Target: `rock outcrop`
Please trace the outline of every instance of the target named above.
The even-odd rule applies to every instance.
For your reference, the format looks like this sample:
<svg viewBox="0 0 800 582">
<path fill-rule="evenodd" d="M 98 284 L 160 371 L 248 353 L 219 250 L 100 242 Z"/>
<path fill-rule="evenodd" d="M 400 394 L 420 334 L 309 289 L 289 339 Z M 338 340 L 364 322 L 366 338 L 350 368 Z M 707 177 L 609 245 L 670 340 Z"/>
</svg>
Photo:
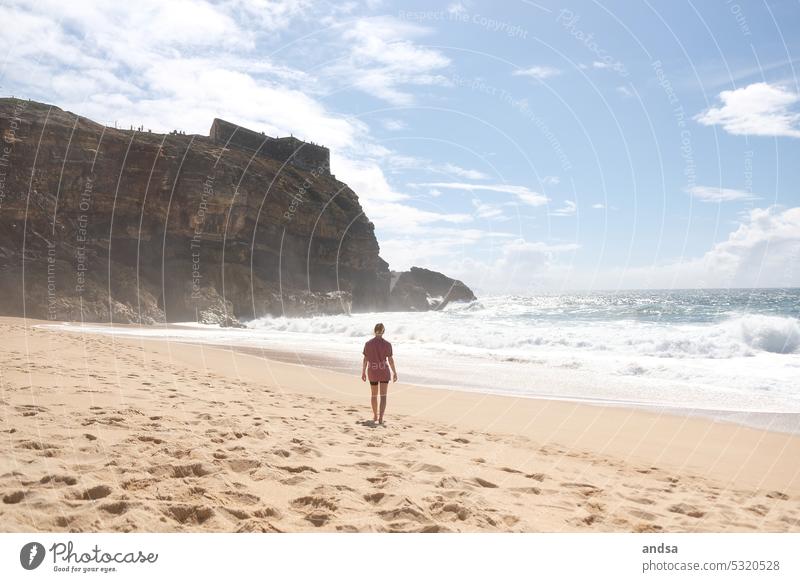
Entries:
<svg viewBox="0 0 800 582">
<path fill-rule="evenodd" d="M 195 320 L 225 325 L 263 315 L 306 315 L 387 309 L 390 279 L 387 263 L 381 259 L 373 225 L 364 214 L 354 191 L 331 175 L 328 169 L 308 166 L 314 159 L 327 159 L 327 150 L 292 138 L 271 140 L 268 151 L 254 151 L 221 141 L 220 121 L 214 137 L 109 128 L 49 105 L 13 99 L 0 99 L 0 314 L 60 320 L 148 323 Z M 292 147 L 305 152 L 292 161 Z"/>
<path fill-rule="evenodd" d="M 438 272 L 416 267 L 412 267 L 409 271 L 391 273 L 392 279 L 390 287 L 389 304 L 389 309 L 396 311 L 422 311 L 442 309 L 451 302 L 467 302 L 476 300 L 474 293 L 461 281 L 452 279 Z"/>
</svg>

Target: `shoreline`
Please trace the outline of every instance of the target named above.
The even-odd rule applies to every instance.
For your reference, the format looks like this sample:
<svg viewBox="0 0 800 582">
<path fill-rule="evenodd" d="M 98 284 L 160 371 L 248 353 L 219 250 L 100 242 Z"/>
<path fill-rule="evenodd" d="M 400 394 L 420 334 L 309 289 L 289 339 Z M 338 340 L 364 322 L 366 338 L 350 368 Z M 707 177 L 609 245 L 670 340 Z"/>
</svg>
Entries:
<svg viewBox="0 0 800 582">
<path fill-rule="evenodd" d="M 800 436 L 800 412 L 758 411 L 709 407 L 692 407 L 598 396 L 594 397 L 521 392 L 510 389 L 489 390 L 484 386 L 462 383 L 441 384 L 435 378 L 424 373 L 407 373 L 403 372 L 404 383 L 425 389 L 462 392 L 481 395 L 539 400 L 628 409 L 681 417 L 700 418 L 766 431 Z M 231 350 L 278 362 L 311 367 L 338 373 L 351 373 L 357 375 L 356 354 L 348 358 L 329 353 L 313 354 L 299 350 L 296 345 L 285 349 L 263 346 L 252 346 L 239 343 L 226 343 L 212 340 L 204 341 L 151 337 L 117 335 L 117 339 L 141 339 L 145 341 L 164 341 L 189 345 L 199 345 Z M 150 329 L 149 327 L 127 324 L 91 324 L 91 326 L 130 329 Z M 189 330 L 203 330 L 207 328 L 179 323 L 166 324 L 166 329 Z M 210 327 L 208 331 L 217 331 L 217 327 Z M 84 333 L 76 330 L 72 333 Z"/>
<path fill-rule="evenodd" d="M 800 437 L 711 420 L 632 409 L 420 387 L 402 383 L 390 384 L 386 427 L 369 428 L 368 388 L 352 375 L 272 360 L 224 347 L 75 333 L 35 327 L 42 322 L 0 317 L 0 331 L 8 343 L 2 352 L 2 409 L 8 425 L 0 476 L 0 519 L 8 531 L 800 531 L 800 466 Z"/>
<path fill-rule="evenodd" d="M 767 412 L 680 407 L 630 401 L 597 398 L 593 399 L 578 397 L 526 394 L 516 394 L 512 392 L 496 391 L 492 392 L 466 385 L 439 385 L 426 383 L 424 377 L 404 374 L 404 378 L 410 376 L 413 380 L 404 383 L 423 389 L 451 391 L 490 396 L 572 403 L 591 406 L 608 407 L 644 411 L 661 415 L 666 414 L 677 417 L 698 417 L 717 422 L 723 422 L 747 428 L 760 429 L 770 432 L 800 436 L 800 413 L 786 412 Z M 204 343 L 205 346 L 231 350 L 272 361 L 301 366 L 306 366 L 338 373 L 345 373 L 345 360 L 324 356 L 298 358 L 297 353 L 292 351 L 283 351 L 270 348 L 208 343 Z M 191 345 L 198 342 L 175 342 Z"/>
</svg>

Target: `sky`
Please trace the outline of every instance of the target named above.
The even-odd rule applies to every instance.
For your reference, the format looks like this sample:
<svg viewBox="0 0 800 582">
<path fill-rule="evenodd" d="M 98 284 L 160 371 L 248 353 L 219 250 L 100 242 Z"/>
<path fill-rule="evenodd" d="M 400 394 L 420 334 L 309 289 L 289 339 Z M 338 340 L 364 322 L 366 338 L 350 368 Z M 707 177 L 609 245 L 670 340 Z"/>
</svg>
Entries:
<svg viewBox="0 0 800 582">
<path fill-rule="evenodd" d="M 330 147 L 332 172 L 354 189 L 375 228 L 382 255 L 396 271 L 420 265 L 460 279 L 480 293 L 495 294 L 590 289 L 800 286 L 800 4 L 796 0 L 758 1 L 469 1 L 422 2 L 282 0 L 193 0 L 120 2 L 0 1 L 0 94 L 43 101 L 103 123 L 206 135 L 215 116 L 276 136 L 291 134 Z"/>
</svg>

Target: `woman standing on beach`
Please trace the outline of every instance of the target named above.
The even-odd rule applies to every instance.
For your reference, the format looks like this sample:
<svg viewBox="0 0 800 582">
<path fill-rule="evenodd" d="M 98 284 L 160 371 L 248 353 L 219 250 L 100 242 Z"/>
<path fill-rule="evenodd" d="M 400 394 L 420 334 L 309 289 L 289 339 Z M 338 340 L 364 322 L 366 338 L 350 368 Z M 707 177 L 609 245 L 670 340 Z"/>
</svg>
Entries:
<svg viewBox="0 0 800 582">
<path fill-rule="evenodd" d="M 393 358 L 392 345 L 382 337 L 385 330 L 383 323 L 377 323 L 374 328 L 375 337 L 366 342 L 363 351 L 362 374 L 362 381 L 366 381 L 368 376 L 371 388 L 371 404 L 374 416 L 373 421 L 382 424 L 386 405 L 390 368 L 392 373 L 394 383 L 398 378 Z M 378 390 L 380 386 L 380 406 L 378 409 Z"/>
</svg>

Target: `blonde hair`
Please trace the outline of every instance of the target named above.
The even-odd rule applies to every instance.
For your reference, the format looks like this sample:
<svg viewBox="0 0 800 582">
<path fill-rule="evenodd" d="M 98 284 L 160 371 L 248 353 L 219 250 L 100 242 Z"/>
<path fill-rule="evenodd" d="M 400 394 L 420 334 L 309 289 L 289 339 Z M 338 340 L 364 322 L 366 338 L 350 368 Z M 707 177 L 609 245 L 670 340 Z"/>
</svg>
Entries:
<svg viewBox="0 0 800 582">
<path fill-rule="evenodd" d="M 374 328 L 374 333 L 378 334 L 379 332 L 380 334 L 384 333 L 385 329 L 384 325 L 381 323 L 377 323 Z"/>
</svg>

